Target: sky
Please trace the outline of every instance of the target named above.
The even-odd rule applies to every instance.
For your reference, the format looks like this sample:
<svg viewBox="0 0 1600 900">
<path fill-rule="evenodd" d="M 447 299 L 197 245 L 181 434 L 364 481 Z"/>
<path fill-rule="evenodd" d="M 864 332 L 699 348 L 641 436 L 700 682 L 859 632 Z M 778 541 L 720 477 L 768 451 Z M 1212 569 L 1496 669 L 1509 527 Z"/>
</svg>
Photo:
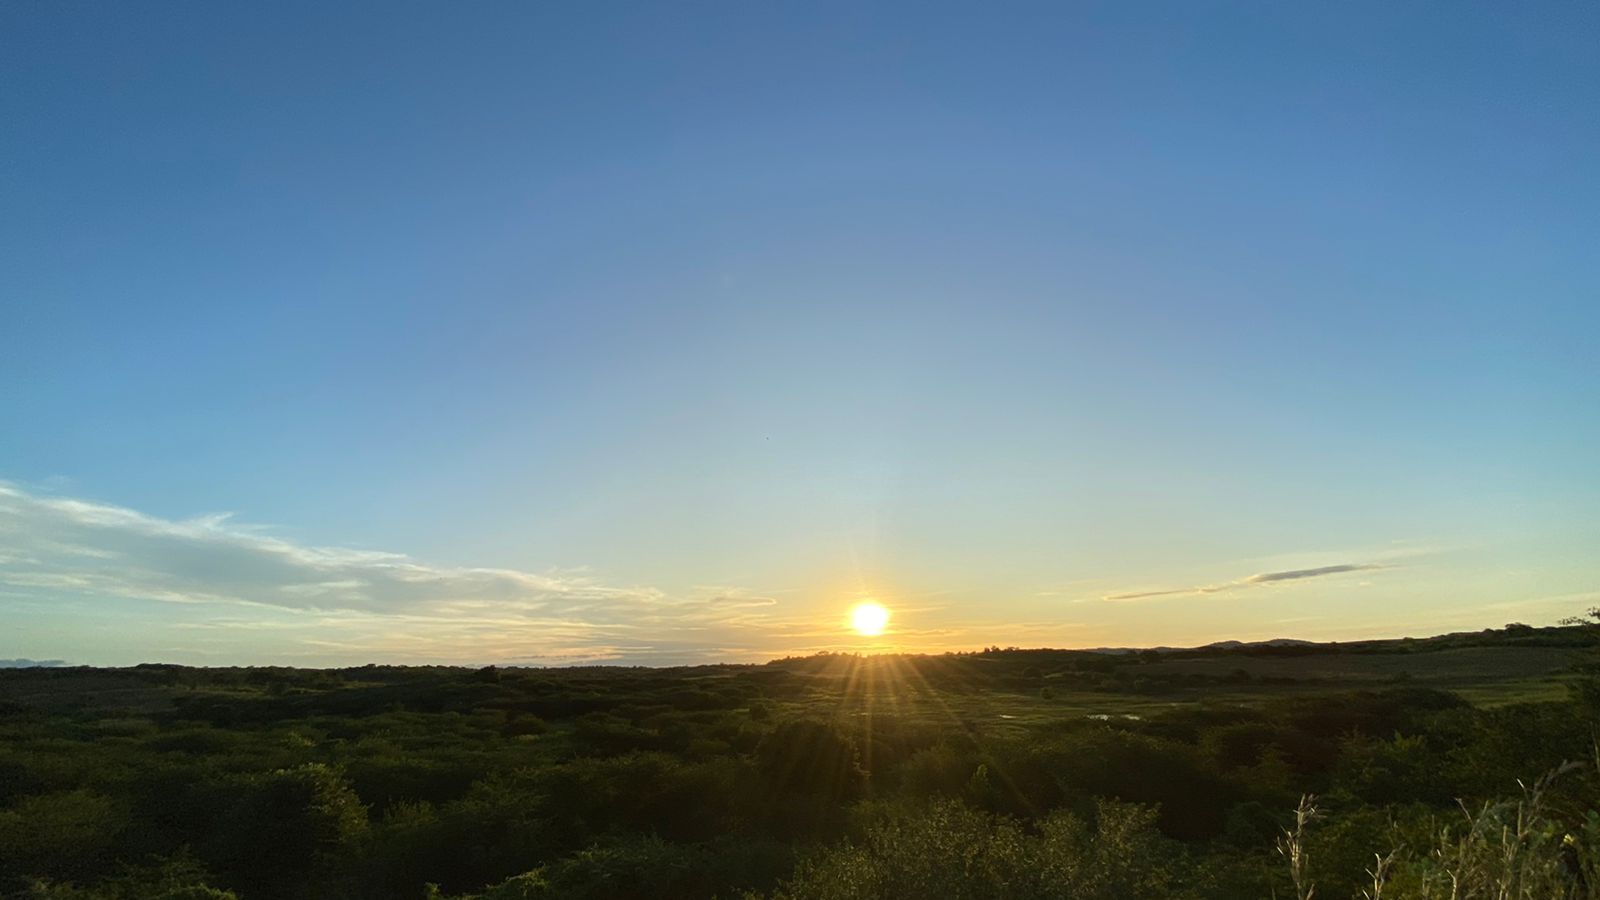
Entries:
<svg viewBox="0 0 1600 900">
<path fill-rule="evenodd" d="M 21 2 L 0 9 L 0 657 L 97 664 L 624 663 L 747 661 L 828 650 L 1193 645 L 1221 639 L 1347 639 L 1554 622 L 1600 602 L 1600 8 L 1574 3 L 419 3 L 125 4 Z M 851 634 L 845 611 L 867 598 L 893 611 L 881 638 Z"/>
</svg>

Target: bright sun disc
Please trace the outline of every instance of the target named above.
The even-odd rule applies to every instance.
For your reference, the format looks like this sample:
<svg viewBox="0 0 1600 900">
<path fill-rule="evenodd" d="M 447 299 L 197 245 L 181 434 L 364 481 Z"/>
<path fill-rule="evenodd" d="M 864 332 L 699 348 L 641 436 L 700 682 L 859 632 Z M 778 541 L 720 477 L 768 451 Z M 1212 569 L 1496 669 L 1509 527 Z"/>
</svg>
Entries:
<svg viewBox="0 0 1600 900">
<path fill-rule="evenodd" d="M 874 602 L 863 602 L 855 605 L 850 612 L 850 621 L 853 628 L 857 633 L 866 636 L 878 636 L 883 633 L 888 623 L 890 616 L 889 610 L 881 604 Z"/>
</svg>

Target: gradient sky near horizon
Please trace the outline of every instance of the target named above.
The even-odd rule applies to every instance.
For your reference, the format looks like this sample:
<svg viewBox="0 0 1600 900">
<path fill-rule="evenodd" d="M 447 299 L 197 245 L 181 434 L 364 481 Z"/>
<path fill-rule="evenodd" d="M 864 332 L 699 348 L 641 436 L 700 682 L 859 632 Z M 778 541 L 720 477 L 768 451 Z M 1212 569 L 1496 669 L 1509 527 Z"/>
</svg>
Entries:
<svg viewBox="0 0 1600 900">
<path fill-rule="evenodd" d="M 110 4 L 28 2 L 0 8 L 0 656 L 92 663 L 693 662 L 848 649 L 1195 644 L 1225 638 L 1354 638 L 1549 622 L 1600 603 L 1600 12 L 1594 3 L 1270 3 Z M 895 611 L 883 638 L 850 635 L 844 610 L 868 596 Z"/>
</svg>

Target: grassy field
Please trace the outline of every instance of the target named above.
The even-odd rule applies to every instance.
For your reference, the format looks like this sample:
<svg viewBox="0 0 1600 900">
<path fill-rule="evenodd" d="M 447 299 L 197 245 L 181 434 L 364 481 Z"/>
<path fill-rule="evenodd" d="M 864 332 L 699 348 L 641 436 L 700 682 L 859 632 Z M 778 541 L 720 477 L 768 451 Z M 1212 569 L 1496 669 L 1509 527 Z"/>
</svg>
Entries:
<svg viewBox="0 0 1600 900">
<path fill-rule="evenodd" d="M 1451 689 L 1469 685 L 1547 679 L 1569 668 L 1576 652 L 1570 648 L 1502 646 L 1443 649 L 1426 652 L 1381 653 L 1316 653 L 1298 656 L 1243 656 L 1164 659 L 1149 665 L 1151 675 L 1202 675 L 1222 677 L 1241 670 L 1258 679 L 1276 677 L 1354 685 L 1408 679 L 1420 684 Z"/>
<path fill-rule="evenodd" d="M 1400 652 L 1314 652 L 1291 656 L 1255 656 L 1235 653 L 1123 661 L 1115 671 L 1125 678 L 1086 689 L 1068 670 L 1015 679 L 977 679 L 962 687 L 934 686 L 908 673 L 914 666 L 881 664 L 873 674 L 817 676 L 806 690 L 786 704 L 790 712 L 828 718 L 888 715 L 931 723 L 992 730 L 1020 730 L 1057 720 L 1132 717 L 1145 719 L 1185 706 L 1248 706 L 1282 698 L 1401 686 L 1424 687 L 1451 691 L 1480 706 L 1564 699 L 1578 650 L 1564 647 L 1483 646 Z M 979 659 L 975 665 L 1007 668 L 1007 662 Z"/>
<path fill-rule="evenodd" d="M 1387 642 L 1393 651 L 1369 644 L 1356 653 L 1329 644 L 1294 649 L 1294 653 L 1236 650 L 1112 656 L 1073 651 L 1019 650 L 956 657 L 834 657 L 825 661 L 781 661 L 765 666 L 713 666 L 654 670 L 590 668 L 539 670 L 540 676 L 578 688 L 611 689 L 619 678 L 703 688 L 756 680 L 783 685 L 774 698 L 788 708 L 830 717 L 890 713 L 938 720 L 1037 721 L 1053 717 L 1144 716 L 1184 704 L 1247 704 L 1278 697 L 1405 685 L 1449 690 L 1483 706 L 1562 697 L 1580 648 L 1564 645 L 1528 646 L 1510 645 L 1454 646 L 1408 641 Z M 270 669 L 192 670 L 193 677 L 153 678 L 151 669 L 60 668 L 36 677 L 0 677 L 0 702 L 44 709 L 112 712 L 124 716 L 162 713 L 186 698 L 247 699 L 270 693 Z M 379 693 L 395 691 L 393 670 L 346 669 L 323 686 L 330 691 Z M 259 673 L 229 680 L 203 676 L 208 671 Z M 1091 657 L 1102 677 L 1082 677 L 1084 660 Z M 301 684 L 297 692 L 316 691 L 318 686 Z M 793 677 L 777 680 L 772 669 Z"/>
</svg>

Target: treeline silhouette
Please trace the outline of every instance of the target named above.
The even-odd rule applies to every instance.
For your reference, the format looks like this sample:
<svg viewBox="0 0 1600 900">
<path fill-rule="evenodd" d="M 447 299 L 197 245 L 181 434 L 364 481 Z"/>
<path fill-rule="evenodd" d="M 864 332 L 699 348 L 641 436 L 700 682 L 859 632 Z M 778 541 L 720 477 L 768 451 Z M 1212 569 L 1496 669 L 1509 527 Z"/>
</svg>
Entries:
<svg viewBox="0 0 1600 900">
<path fill-rule="evenodd" d="M 1006 649 L 923 657 L 820 655 L 751 666 L 539 669 L 368 666 L 354 669 L 55 668 L 0 670 L 0 896 L 89 900 L 526 900 L 530 898 L 1093 898 L 1596 897 L 1600 786 L 1594 767 L 1599 704 L 1592 623 L 1544 630 L 1522 626 L 1424 641 L 1225 647 L 1155 654 Z M 1561 690 L 1489 706 L 1398 676 L 1356 691 L 1322 676 L 1258 676 L 1241 665 L 1349 654 L 1446 654 L 1469 648 L 1570 655 Z M 1092 694 L 1140 701 L 1139 714 L 1090 717 L 1060 701 Z M 989 715 L 1009 697 L 1029 700 L 1030 715 Z"/>
</svg>

